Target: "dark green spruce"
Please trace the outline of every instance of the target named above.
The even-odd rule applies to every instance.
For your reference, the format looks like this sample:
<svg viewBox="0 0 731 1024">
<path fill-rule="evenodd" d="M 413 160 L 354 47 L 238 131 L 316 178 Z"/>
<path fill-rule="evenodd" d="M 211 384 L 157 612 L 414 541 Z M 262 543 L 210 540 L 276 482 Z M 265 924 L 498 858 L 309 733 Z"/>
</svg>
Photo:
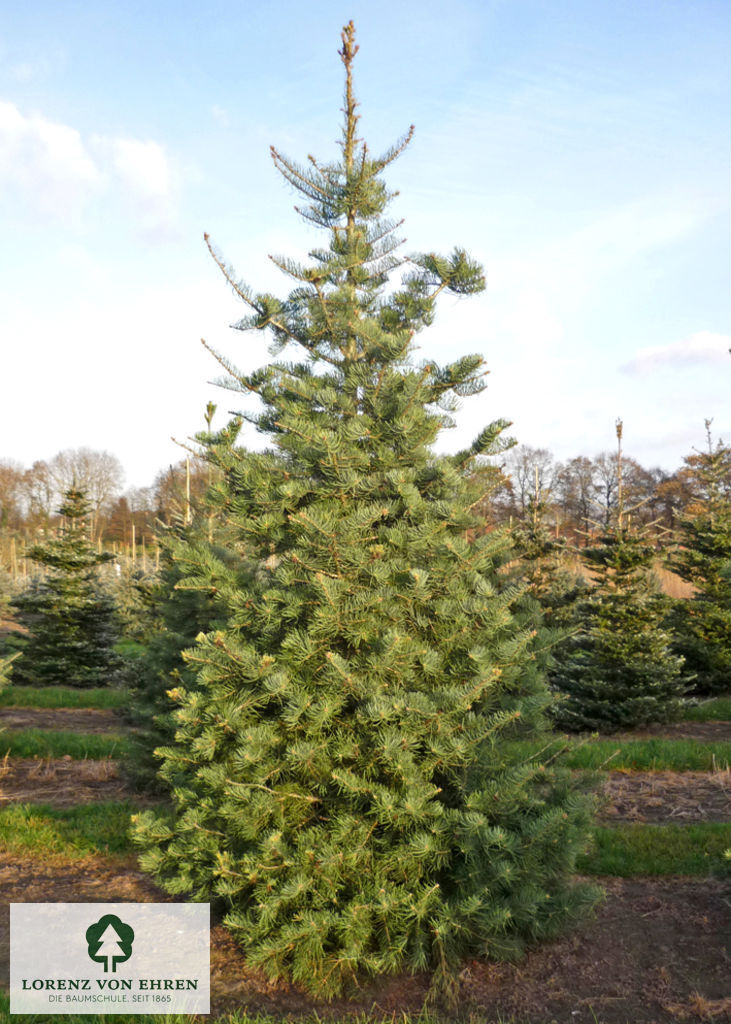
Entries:
<svg viewBox="0 0 731 1024">
<path fill-rule="evenodd" d="M 114 603 L 99 582 L 99 567 L 113 558 L 110 554 L 97 552 L 88 537 L 90 506 L 83 492 L 73 487 L 66 492 L 59 512 L 64 521 L 57 536 L 30 549 L 27 556 L 45 569 L 44 575 L 35 580 L 25 592 L 15 600 L 19 622 L 29 630 L 22 657 L 13 666 L 14 682 L 33 685 L 58 684 L 82 687 L 96 687 L 108 684 L 118 663 L 113 649 L 117 636 Z"/>
<path fill-rule="evenodd" d="M 673 570 L 695 587 L 694 598 L 678 602 L 673 617 L 673 624 L 678 637 L 677 647 L 694 676 L 694 691 L 701 694 L 723 693 L 731 690 L 731 448 L 719 441 L 714 445 L 710 432 L 710 421 L 706 421 L 708 447 L 706 452 L 696 453 L 684 460 L 694 495 L 679 523 L 679 543 L 670 562 Z"/>
<path fill-rule="evenodd" d="M 503 421 L 486 427 L 472 446 L 451 457 L 437 457 L 431 448 L 458 398 L 483 391 L 484 364 L 476 355 L 443 366 L 411 358 L 414 335 L 432 322 L 439 294 L 470 295 L 484 289 L 483 271 L 459 248 L 449 255 L 398 256 L 399 225 L 384 217 L 390 198 L 381 173 L 404 150 L 410 135 L 378 158 L 357 137 L 358 116 L 350 78 L 356 48 L 352 23 L 345 27 L 341 55 L 346 74 L 343 133 L 337 162 L 296 165 L 273 149 L 274 164 L 302 198 L 301 215 L 325 231 L 325 247 L 312 251 L 308 265 L 276 260 L 295 285 L 286 298 L 254 294 L 217 261 L 250 313 L 236 327 L 271 332 L 276 353 L 291 345 L 297 356 L 246 375 L 229 366 L 228 387 L 260 397 L 260 413 L 251 416 L 270 446 L 259 453 L 237 447 L 237 422 L 207 441 L 208 456 L 220 471 L 211 493 L 221 520 L 257 562 L 249 586 L 214 585 L 227 608 L 226 624 L 200 638 L 187 658 L 196 683 L 178 688 L 175 741 L 164 750 L 162 773 L 174 795 L 173 821 L 145 812 L 135 822 L 143 863 L 173 895 L 217 902 L 251 963 L 329 998 L 370 975 L 432 969 L 437 987 L 452 984 L 465 957 L 516 958 L 528 943 L 556 934 L 592 904 L 596 893 L 572 878 L 577 855 L 586 845 L 594 804 L 578 780 L 551 758 L 523 761 L 513 741 L 542 735 L 550 702 L 531 618 L 522 611 L 522 592 L 502 569 L 510 556 L 510 538 L 498 531 L 468 542 L 481 494 L 469 483 L 479 456 L 500 451 Z"/>
<path fill-rule="evenodd" d="M 585 597 L 579 597 L 565 622 L 571 634 L 556 650 L 556 662 L 550 673 L 552 685 L 565 697 L 554 712 L 558 726 L 572 731 L 593 730 L 608 732 L 676 719 L 682 708 L 682 697 L 687 688 L 682 659 L 672 651 L 672 636 L 666 627 L 669 602 L 662 594 L 651 569 L 657 553 L 642 531 L 631 526 L 631 514 L 623 505 L 621 470 L 622 423 L 618 421 L 618 503 L 613 519 L 594 545 L 577 551 L 593 581 Z"/>
</svg>

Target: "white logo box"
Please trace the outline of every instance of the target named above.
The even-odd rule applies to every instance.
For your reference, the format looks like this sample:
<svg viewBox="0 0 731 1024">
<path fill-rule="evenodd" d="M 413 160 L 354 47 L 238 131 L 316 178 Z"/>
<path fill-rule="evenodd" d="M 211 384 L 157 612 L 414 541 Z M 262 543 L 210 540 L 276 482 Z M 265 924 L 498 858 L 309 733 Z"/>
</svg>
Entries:
<svg viewBox="0 0 731 1024">
<path fill-rule="evenodd" d="M 176 1013 L 205 1014 L 210 1013 L 210 904 L 85 903 L 26 903 L 10 905 L 10 1013 L 63 1014 L 157 1014 Z"/>
</svg>

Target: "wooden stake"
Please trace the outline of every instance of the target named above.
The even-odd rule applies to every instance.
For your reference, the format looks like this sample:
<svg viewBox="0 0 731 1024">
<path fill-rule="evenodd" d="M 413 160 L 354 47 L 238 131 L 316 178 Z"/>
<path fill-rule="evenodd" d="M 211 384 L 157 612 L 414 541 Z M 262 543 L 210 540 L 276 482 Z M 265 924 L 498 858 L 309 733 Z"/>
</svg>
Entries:
<svg viewBox="0 0 731 1024">
<path fill-rule="evenodd" d="M 618 494 L 617 498 L 618 514 L 618 528 L 621 532 L 623 524 L 623 492 L 622 469 L 622 443 L 623 425 L 622 420 L 618 418 L 615 425 L 618 445 L 617 460 L 617 482 Z"/>
</svg>

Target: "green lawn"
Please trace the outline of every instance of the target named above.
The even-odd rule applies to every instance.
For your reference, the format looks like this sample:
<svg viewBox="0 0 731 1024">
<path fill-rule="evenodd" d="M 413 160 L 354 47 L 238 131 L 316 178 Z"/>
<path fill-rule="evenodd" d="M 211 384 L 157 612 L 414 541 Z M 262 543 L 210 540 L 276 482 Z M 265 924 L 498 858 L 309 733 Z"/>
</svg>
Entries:
<svg viewBox="0 0 731 1024">
<path fill-rule="evenodd" d="M 675 740 L 653 739 L 616 742 L 608 739 L 591 742 L 571 753 L 568 760 L 569 766 L 573 768 L 595 769 L 604 768 L 611 770 L 622 768 L 639 770 L 708 771 L 727 768 L 731 759 L 731 742 L 698 743 L 692 740 Z"/>
<path fill-rule="evenodd" d="M 725 854 L 731 851 L 731 823 L 704 823 L 695 825 L 675 825 L 626 824 L 610 827 L 597 827 L 595 831 L 595 844 L 592 851 L 580 858 L 578 869 L 583 873 L 599 876 L 608 875 L 623 877 L 684 875 L 705 877 L 712 873 L 726 873 L 731 867 L 731 860 Z"/>
<path fill-rule="evenodd" d="M 9 1016 L 9 999 L 0 991 L 0 1024 L 86 1024 L 291 1024 L 291 1018 L 274 1017 L 267 1014 L 250 1015 L 243 1010 L 215 1018 L 204 1016 L 194 1016 L 179 1014 L 155 1015 L 146 1016 L 125 1014 L 121 1015 L 60 1015 L 51 1017 L 38 1015 L 21 1014 Z M 328 1024 L 442 1024 L 444 1018 L 429 1012 L 414 1014 L 401 1012 L 397 1015 L 375 1016 L 359 1014 L 331 1020 Z M 501 1018 L 489 1020 L 471 1015 L 469 1024 L 512 1024 L 507 1019 Z M 297 1018 L 297 1024 L 323 1024 L 322 1018 L 315 1014 Z M 601 1024 L 600 1019 L 595 1018 L 597 1024 Z"/>
<path fill-rule="evenodd" d="M 622 741 L 603 738 L 588 741 L 569 752 L 566 763 L 570 768 L 592 770 L 613 770 L 621 768 L 636 770 L 708 771 L 727 768 L 731 760 L 731 742 L 699 743 L 693 740 L 677 740 L 655 739 Z M 542 756 L 551 756 L 545 743 L 537 744 L 532 741 L 519 741 L 513 748 L 527 761 L 543 750 Z M 560 741 L 556 740 L 550 749 L 559 749 Z"/>
<path fill-rule="evenodd" d="M 696 825 L 663 825 L 631 824 L 595 828 L 593 849 L 579 860 L 578 869 L 583 874 L 628 877 L 650 875 L 688 875 L 704 877 L 731 868 L 731 861 L 724 856 L 726 850 L 731 849 L 731 824 L 704 823 Z M 90 854 L 121 855 L 132 853 L 134 848 L 128 836 L 130 817 L 140 809 L 130 801 L 83 805 L 61 810 L 42 805 L 11 805 L 0 809 L 0 850 L 19 854 L 53 855 L 76 859 Z"/>
<path fill-rule="evenodd" d="M 116 652 L 126 658 L 134 660 L 143 656 L 147 649 L 146 645 L 136 640 L 126 637 L 117 641 L 114 648 Z"/>
<path fill-rule="evenodd" d="M 53 708 L 79 708 L 112 709 L 124 706 L 128 700 L 128 694 L 123 690 L 108 688 L 80 689 L 71 687 L 55 686 L 39 687 L 10 685 L 0 693 L 0 707 Z"/>
<path fill-rule="evenodd" d="M 80 805 L 67 809 L 57 809 L 41 804 L 6 805 L 0 809 L 0 850 L 20 855 L 27 854 L 62 856 L 72 860 L 92 854 L 109 855 L 122 855 L 131 852 L 132 845 L 128 837 L 130 816 L 140 809 L 129 801 Z"/>
<path fill-rule="evenodd" d="M 687 707 L 683 715 L 683 720 L 696 721 L 726 721 L 731 722 L 731 696 L 724 696 L 706 700 L 702 700 L 698 703 Z"/>
<path fill-rule="evenodd" d="M 128 740 L 124 737 L 116 734 L 86 734 L 69 731 L 56 731 L 39 729 L 9 730 L 0 731 L 0 759 L 8 754 L 12 757 L 19 757 L 59 758 L 67 756 L 77 759 L 121 758 L 128 754 L 130 747 Z"/>
<path fill-rule="evenodd" d="M 118 1014 L 105 1015 L 89 1014 L 82 1015 L 72 1014 L 55 1015 L 49 1019 L 48 1015 L 26 1014 L 9 1014 L 9 998 L 0 991 L 0 1024 L 83 1024 L 288 1024 L 289 1020 L 264 1014 L 249 1015 L 243 1010 L 215 1018 L 182 1014 L 140 1015 Z M 429 1013 L 413 1014 L 401 1013 L 397 1016 L 366 1016 L 359 1014 L 331 1021 L 330 1024 L 441 1024 L 442 1018 Z M 312 1016 L 297 1018 L 297 1024 L 323 1024 L 322 1017 Z M 508 1021 L 489 1021 L 472 1018 L 472 1024 L 509 1024 Z"/>
</svg>

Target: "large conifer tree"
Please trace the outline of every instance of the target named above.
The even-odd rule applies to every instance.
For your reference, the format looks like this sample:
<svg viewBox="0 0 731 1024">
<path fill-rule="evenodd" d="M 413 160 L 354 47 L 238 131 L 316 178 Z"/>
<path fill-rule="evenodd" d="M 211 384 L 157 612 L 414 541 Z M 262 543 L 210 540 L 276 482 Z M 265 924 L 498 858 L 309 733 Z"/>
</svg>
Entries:
<svg viewBox="0 0 731 1024">
<path fill-rule="evenodd" d="M 118 662 L 113 647 L 117 634 L 114 606 L 108 594 L 100 585 L 98 568 L 114 557 L 110 554 L 97 552 L 89 539 L 90 504 L 81 490 L 73 486 L 66 493 L 59 509 L 63 522 L 59 535 L 30 549 L 27 556 L 46 569 L 46 574 L 15 600 L 20 622 L 30 631 L 21 657 L 15 668 L 15 677 L 18 682 L 38 684 L 62 684 L 83 687 L 107 685 Z"/>
<path fill-rule="evenodd" d="M 173 894 L 224 901 L 228 924 L 254 963 L 325 995 L 333 995 L 361 975 L 431 968 L 445 981 L 466 955 L 517 956 L 526 942 L 554 934 L 593 899 L 593 891 L 572 882 L 575 857 L 585 844 L 593 803 L 567 770 L 521 759 L 512 740 L 541 732 L 548 703 L 532 622 L 520 607 L 520 591 L 502 571 L 510 541 L 498 531 L 469 544 L 464 535 L 478 524 L 471 508 L 481 497 L 468 482 L 477 457 L 499 450 L 502 421 L 487 427 L 468 450 L 437 458 L 430 449 L 456 397 L 480 392 L 484 371 L 480 356 L 466 356 L 445 367 L 409 360 L 414 334 L 432 322 L 439 293 L 469 295 L 484 288 L 483 272 L 463 251 L 398 258 L 398 225 L 383 217 L 390 197 L 380 174 L 403 151 L 411 134 L 377 159 L 356 136 L 358 120 L 350 75 L 356 48 L 352 23 L 342 33 L 346 84 L 341 157 L 336 163 L 298 166 L 273 149 L 274 164 L 306 202 L 301 214 L 328 234 L 328 246 L 312 251 L 309 265 L 276 260 L 296 284 L 286 300 L 252 293 L 215 257 L 251 313 L 236 327 L 271 331 L 277 350 L 291 343 L 303 354 L 300 362 L 275 362 L 247 376 L 230 367 L 229 387 L 260 396 L 264 409 L 253 418 L 272 446 L 259 454 L 236 447 L 237 422 L 208 442 L 209 456 L 222 471 L 213 493 L 221 514 L 258 561 L 259 569 L 249 588 L 209 582 L 228 605 L 227 625 L 200 638 L 188 661 L 198 670 L 195 689 L 178 691 L 177 741 L 164 750 L 163 775 L 173 789 L 176 806 L 173 824 L 148 812 L 136 820 L 143 862 Z M 402 284 L 389 291 L 389 274 L 404 268 Z"/>
</svg>

